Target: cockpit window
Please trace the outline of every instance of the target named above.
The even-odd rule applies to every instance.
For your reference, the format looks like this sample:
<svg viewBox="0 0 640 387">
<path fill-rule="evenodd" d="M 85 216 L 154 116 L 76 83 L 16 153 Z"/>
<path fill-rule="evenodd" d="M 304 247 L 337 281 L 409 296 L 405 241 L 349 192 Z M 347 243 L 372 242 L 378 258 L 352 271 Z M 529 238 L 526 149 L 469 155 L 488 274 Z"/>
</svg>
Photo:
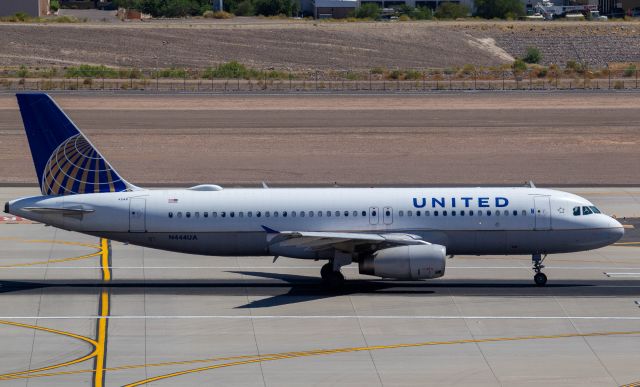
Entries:
<svg viewBox="0 0 640 387">
<path fill-rule="evenodd" d="M 581 208 L 578 206 L 573 208 L 573 214 L 574 216 L 578 216 L 581 215 Z"/>
<path fill-rule="evenodd" d="M 589 208 L 591 207 L 584 206 L 583 205 L 582 210 L 583 215 L 588 215 L 593 213 L 591 209 Z"/>
<path fill-rule="evenodd" d="M 601 212 L 598 208 L 594 206 L 590 206 L 589 208 L 594 212 L 592 213 L 598 214 L 602 213 Z"/>
</svg>

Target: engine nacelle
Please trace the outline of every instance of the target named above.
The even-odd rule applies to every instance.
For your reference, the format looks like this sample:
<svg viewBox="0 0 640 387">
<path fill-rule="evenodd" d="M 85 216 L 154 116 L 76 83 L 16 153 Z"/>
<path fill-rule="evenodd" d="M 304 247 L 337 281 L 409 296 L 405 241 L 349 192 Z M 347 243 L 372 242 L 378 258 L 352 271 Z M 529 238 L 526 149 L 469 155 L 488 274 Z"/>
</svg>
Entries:
<svg viewBox="0 0 640 387">
<path fill-rule="evenodd" d="M 438 278 L 443 276 L 445 272 L 446 262 L 446 247 L 441 245 L 410 245 L 387 248 L 378 251 L 372 255 L 360 260 L 359 265 L 359 271 L 361 274 L 372 275 L 387 278 L 409 280 Z"/>
</svg>

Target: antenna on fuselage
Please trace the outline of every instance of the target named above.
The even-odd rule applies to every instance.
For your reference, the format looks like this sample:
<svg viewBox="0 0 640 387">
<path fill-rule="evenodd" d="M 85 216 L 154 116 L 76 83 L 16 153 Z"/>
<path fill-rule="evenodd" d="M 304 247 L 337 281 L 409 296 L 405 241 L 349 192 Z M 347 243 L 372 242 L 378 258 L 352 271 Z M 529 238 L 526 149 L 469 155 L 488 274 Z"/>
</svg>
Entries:
<svg viewBox="0 0 640 387">
<path fill-rule="evenodd" d="M 269 187 L 265 181 L 262 181 L 262 186 L 264 189 L 268 189 Z"/>
<path fill-rule="evenodd" d="M 528 181 L 528 186 L 531 188 L 536 188 L 536 187 L 533 181 L 531 180 Z"/>
</svg>

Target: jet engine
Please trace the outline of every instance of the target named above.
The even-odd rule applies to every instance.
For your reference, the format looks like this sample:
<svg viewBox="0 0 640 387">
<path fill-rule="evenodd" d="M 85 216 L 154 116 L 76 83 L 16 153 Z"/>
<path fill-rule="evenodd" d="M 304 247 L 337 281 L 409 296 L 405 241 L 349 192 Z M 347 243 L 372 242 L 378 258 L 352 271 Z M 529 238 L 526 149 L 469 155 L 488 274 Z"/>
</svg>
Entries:
<svg viewBox="0 0 640 387">
<path fill-rule="evenodd" d="M 429 279 L 437 278 L 443 276 L 445 272 L 446 260 L 446 246 L 432 244 L 430 245 L 412 245 L 393 247 L 380 250 L 369 256 L 362 258 L 359 262 L 359 270 L 360 274 L 372 275 L 380 277 L 406 280 Z"/>
</svg>

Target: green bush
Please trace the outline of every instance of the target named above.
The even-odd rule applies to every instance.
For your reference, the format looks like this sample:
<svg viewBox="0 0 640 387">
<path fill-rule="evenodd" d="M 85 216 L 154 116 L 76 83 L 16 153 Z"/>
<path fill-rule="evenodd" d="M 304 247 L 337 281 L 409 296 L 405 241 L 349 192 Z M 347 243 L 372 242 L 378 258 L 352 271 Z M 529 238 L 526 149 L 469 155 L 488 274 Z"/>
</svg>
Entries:
<svg viewBox="0 0 640 387">
<path fill-rule="evenodd" d="M 231 13 L 224 11 L 215 11 L 208 10 L 203 13 L 203 17 L 205 18 L 224 19 L 229 19 L 234 17 L 235 16 Z"/>
<path fill-rule="evenodd" d="M 523 1 L 519 0 L 475 0 L 476 11 L 476 15 L 488 19 L 498 18 L 503 19 L 514 19 L 525 14 L 525 6 Z"/>
<path fill-rule="evenodd" d="M 250 0 L 244 0 L 237 4 L 233 10 L 232 8 L 232 11 L 235 15 L 240 16 L 251 16 L 255 15 L 255 12 L 253 4 Z"/>
<path fill-rule="evenodd" d="M 374 3 L 366 3 L 357 8 L 353 13 L 354 17 L 362 19 L 367 19 L 376 20 L 380 19 L 381 11 L 380 7 Z"/>
<path fill-rule="evenodd" d="M 290 16 L 298 12 L 298 2 L 294 0 L 254 0 L 254 7 L 256 15 L 271 16 L 283 15 Z"/>
<path fill-rule="evenodd" d="M 539 49 L 535 47 L 528 47 L 526 53 L 526 54 L 523 59 L 526 63 L 532 64 L 536 64 L 540 62 L 542 58 L 542 55 Z"/>
<path fill-rule="evenodd" d="M 468 7 L 464 5 L 455 3 L 448 3 L 442 3 L 437 9 L 435 13 L 435 17 L 439 19 L 455 19 L 467 17 L 471 13 Z"/>
<path fill-rule="evenodd" d="M 25 78 L 29 76 L 29 72 L 25 65 L 21 65 L 19 71 L 18 69 L 17 76 L 20 78 Z"/>
<path fill-rule="evenodd" d="M 211 10 L 211 0 L 115 0 L 115 5 L 120 7 L 137 9 L 145 13 L 149 13 L 155 17 L 179 17 L 201 15 L 207 10 Z"/>
<path fill-rule="evenodd" d="M 56 12 L 58 11 L 60 7 L 59 0 L 51 0 L 50 3 L 50 10 L 54 12 Z"/>
<path fill-rule="evenodd" d="M 583 69 L 582 65 L 578 62 L 574 60 L 568 60 L 566 63 L 565 68 L 570 71 L 581 72 L 583 71 Z"/>
<path fill-rule="evenodd" d="M 405 16 L 411 19 L 416 20 L 429 20 L 433 18 L 433 14 L 432 10 L 426 7 L 416 7 L 416 8 L 406 5 L 401 5 L 398 9 L 398 11 L 401 15 L 400 19 L 402 20 L 402 16 Z"/>
</svg>

